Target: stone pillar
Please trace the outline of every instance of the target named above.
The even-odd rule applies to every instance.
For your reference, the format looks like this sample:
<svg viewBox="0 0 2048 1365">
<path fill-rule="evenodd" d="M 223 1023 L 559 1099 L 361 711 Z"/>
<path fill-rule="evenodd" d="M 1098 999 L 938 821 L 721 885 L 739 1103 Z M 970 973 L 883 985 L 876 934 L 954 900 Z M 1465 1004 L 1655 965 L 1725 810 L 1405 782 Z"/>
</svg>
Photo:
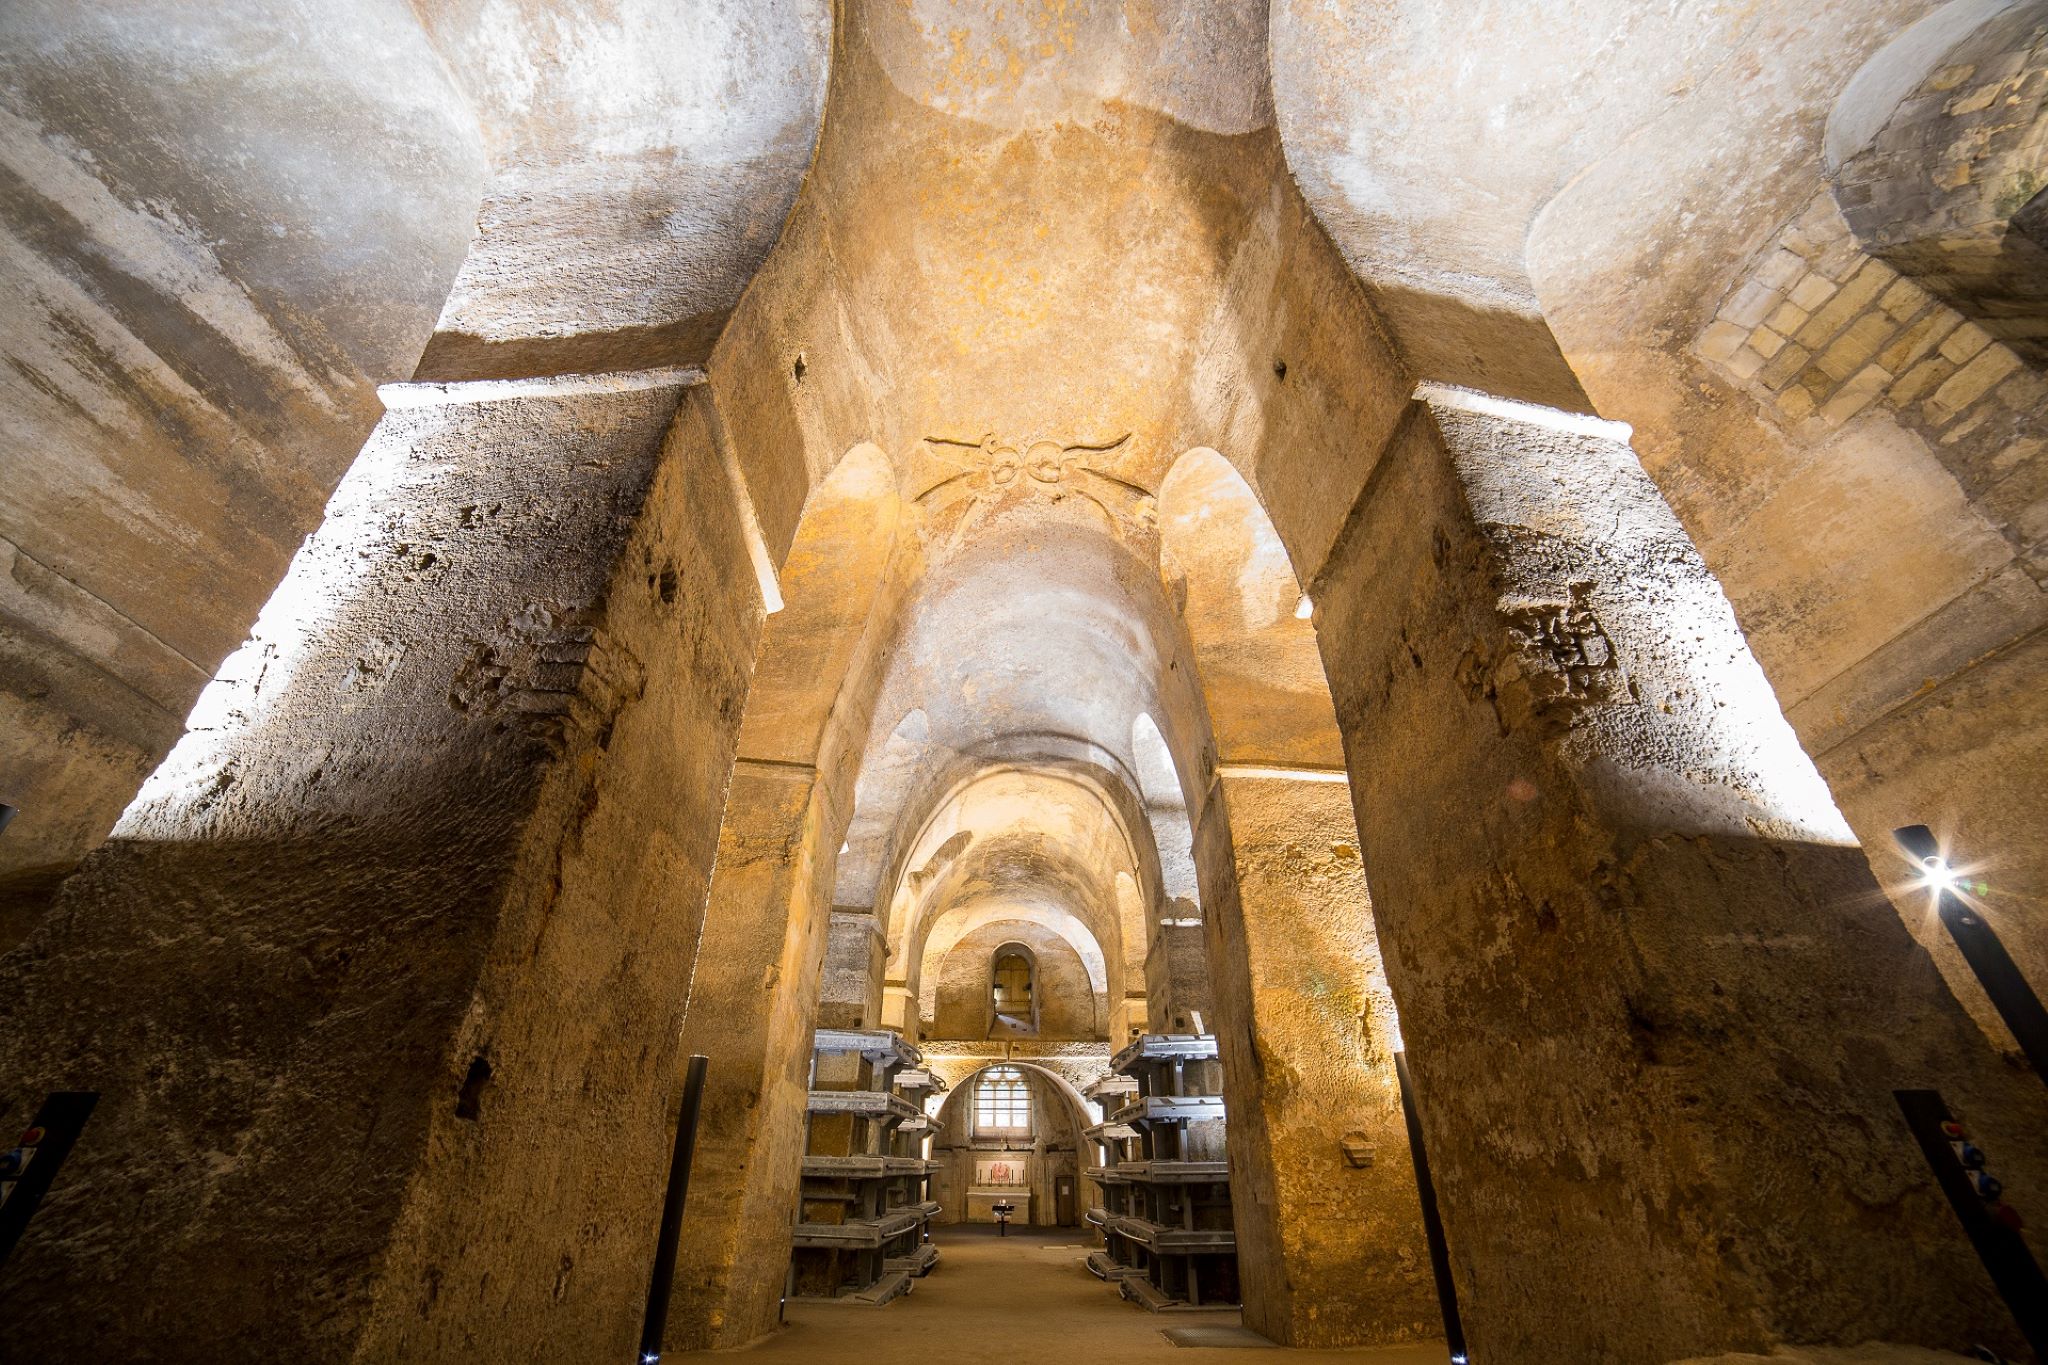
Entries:
<svg viewBox="0 0 2048 1365">
<path fill-rule="evenodd" d="M 841 907 L 832 911 L 817 1023 L 818 1027 L 847 1029 L 876 1028 L 879 1024 L 884 966 L 887 952 L 886 934 L 877 916 L 863 910 Z"/>
<path fill-rule="evenodd" d="M 1209 965 L 1227 1103 L 1232 1202 L 1246 1325 L 1289 1347 L 1324 1347 L 1436 1339 L 1442 1334 L 1394 1063 L 1399 1039 L 1361 866 L 1350 798 L 1341 774 L 1223 766 L 1194 831 L 1196 858 L 1203 872 Z M 1362 1148 L 1370 1162 L 1353 1164 Z"/>
<path fill-rule="evenodd" d="M 883 988 L 881 1025 L 898 1032 L 913 1042 L 917 1040 L 920 1029 L 917 997 L 903 984 L 885 983 Z"/>
<path fill-rule="evenodd" d="M 625 1358 L 636 1340 L 681 1078 L 676 1034 L 760 612 L 733 493 L 709 441 L 695 377 L 671 373 L 562 383 L 405 388 L 350 472 L 244 645 L 202 697 L 186 734 L 35 935 L 0 968 L 0 1107 L 18 1121 L 51 1088 L 98 1090 L 101 1105 L 1 1284 L 11 1352 L 43 1358 L 455 1359 L 519 1349 L 523 1360 Z"/>
<path fill-rule="evenodd" d="M 1112 1033 L 1113 1049 L 1121 1047 L 1131 1031 L 1161 1033 L 1207 1033 L 1213 1029 L 1215 1017 L 1204 925 L 1192 916 L 1154 919 L 1146 961 L 1147 995 L 1124 997 L 1123 1026 Z M 1191 908 L 1177 903 L 1175 909 Z"/>
<path fill-rule="evenodd" d="M 2016 1188 L 2047 1188 L 2048 1105 L 2038 1084 L 2006 1069 L 1982 1042 L 1893 912 L 1776 703 L 1717 584 L 1625 441 L 1625 428 L 1457 391 L 1427 388 L 1387 448 L 1311 592 L 1348 758 L 1363 850 L 1474 1357 L 1538 1365 L 1596 1360 L 1632 1365 L 1796 1342 L 1894 1341 L 1961 1349 L 1978 1340 L 2016 1349 L 2011 1325 L 1900 1119 L 1894 1088 L 1934 1086 L 1983 1138 Z"/>
<path fill-rule="evenodd" d="M 814 1030 L 826 944 L 834 848 L 845 820 L 829 818 L 816 769 L 806 764 L 742 759 L 737 763 L 719 841 L 718 859 L 682 1048 L 711 1058 L 690 1195 L 685 1208 L 666 1350 L 707 1349 L 741 1346 L 773 1330 L 790 1257 L 790 1235 L 800 1180 Z"/>
</svg>

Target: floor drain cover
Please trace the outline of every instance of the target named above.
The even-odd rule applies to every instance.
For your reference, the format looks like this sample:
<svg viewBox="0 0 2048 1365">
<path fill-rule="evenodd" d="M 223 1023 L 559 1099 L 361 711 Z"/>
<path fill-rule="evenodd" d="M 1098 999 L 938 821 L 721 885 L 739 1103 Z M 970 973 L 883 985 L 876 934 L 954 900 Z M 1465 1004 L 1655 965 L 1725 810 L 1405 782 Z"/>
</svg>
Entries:
<svg viewBox="0 0 2048 1365">
<path fill-rule="evenodd" d="M 1176 1347 L 1197 1347 L 1274 1348 L 1274 1343 L 1251 1329 L 1239 1326 L 1213 1325 L 1194 1325 L 1162 1329 L 1162 1335 Z"/>
</svg>

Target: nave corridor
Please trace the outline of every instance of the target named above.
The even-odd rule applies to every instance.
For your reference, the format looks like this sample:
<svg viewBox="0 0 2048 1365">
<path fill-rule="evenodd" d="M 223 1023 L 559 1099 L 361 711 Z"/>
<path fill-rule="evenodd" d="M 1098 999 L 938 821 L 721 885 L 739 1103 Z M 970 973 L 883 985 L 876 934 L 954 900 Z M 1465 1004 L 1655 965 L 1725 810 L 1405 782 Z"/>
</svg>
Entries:
<svg viewBox="0 0 2048 1365">
<path fill-rule="evenodd" d="M 1271 1347 L 1222 1345 L 1186 1357 L 1166 1333 L 1198 1328 L 1206 1335 L 1237 1326 L 1238 1313 L 1147 1314 L 1134 1311 L 1086 1270 L 1085 1228 L 1013 1228 L 1006 1238 L 986 1223 L 947 1226 L 937 1235 L 943 1261 L 913 1292 L 876 1310 L 831 1303 L 791 1303 L 786 1327 L 758 1345 L 734 1354 L 743 1362 L 832 1362 L 836 1365 L 893 1365 L 902 1360 L 941 1362 L 1024 1357 L 1073 1365 L 1089 1360 L 1107 1365 L 1174 1360 L 1203 1365 L 1295 1359 L 1315 1365 L 1443 1365 L 1448 1356 L 1440 1343 L 1369 1349 L 1302 1350 L 1276 1355 Z"/>
</svg>

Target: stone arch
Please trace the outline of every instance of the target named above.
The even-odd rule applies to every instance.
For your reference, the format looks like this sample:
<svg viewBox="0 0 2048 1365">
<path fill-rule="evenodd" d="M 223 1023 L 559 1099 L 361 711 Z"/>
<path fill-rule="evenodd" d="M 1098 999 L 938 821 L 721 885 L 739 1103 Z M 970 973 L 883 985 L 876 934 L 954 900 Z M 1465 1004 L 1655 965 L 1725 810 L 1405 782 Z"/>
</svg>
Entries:
<svg viewBox="0 0 2048 1365">
<path fill-rule="evenodd" d="M 935 919 L 926 931 L 920 955 L 925 965 L 921 973 L 921 1016 L 930 1019 L 933 1000 L 929 966 L 971 935 L 997 922 L 1037 924 L 1067 943 L 1084 965 L 1092 991 L 1101 996 L 1110 989 L 1109 959 L 1090 925 L 1068 907 L 1042 903 L 1018 902 L 993 898 L 951 907 Z"/>
<path fill-rule="evenodd" d="M 780 563 L 777 587 L 784 606 L 765 620 L 741 733 L 740 752 L 745 756 L 815 764 L 825 740 L 825 732 L 865 641 L 879 646 L 878 606 L 886 610 L 892 556 L 896 553 L 901 506 L 894 470 L 886 454 L 870 442 L 853 446 L 807 496 L 797 533 Z M 850 706 L 841 718 L 856 720 Z"/>
<path fill-rule="evenodd" d="M 1872 255 L 1909 276 L 2037 366 L 2048 361 L 2048 79 L 2048 3 L 2038 0 L 1954 0 L 1899 34 L 1851 79 L 1829 115 L 1823 150 L 1834 196 L 1857 241 Z"/>
<path fill-rule="evenodd" d="M 1101 953 L 1087 927 L 1070 914 L 1039 906 L 991 904 L 946 917 L 927 944 L 921 969 L 921 1035 L 932 1040 L 974 1040 L 1028 1036 L 1049 1040 L 1077 1041 L 1101 1038 L 1107 1000 Z M 1034 984 L 1031 1016 L 1026 1031 L 1001 1026 L 994 1016 L 989 990 L 1000 957 L 1014 949 L 1031 962 Z"/>
<path fill-rule="evenodd" d="M 1290 555 L 1257 493 L 1232 462 L 1210 447 L 1197 447 L 1182 454 L 1173 464 L 1159 490 L 1161 568 L 1179 604 L 1190 637 L 1220 761 L 1342 768 L 1343 756 L 1314 625 L 1302 606 L 1306 600 Z"/>
<path fill-rule="evenodd" d="M 1150 713 L 1142 713 L 1133 721 L 1132 747 L 1139 793 L 1154 831 L 1161 869 L 1160 886 L 1162 904 L 1181 902 L 1191 907 L 1199 905 L 1200 895 L 1193 862 L 1192 831 L 1188 816 L 1190 797 L 1167 742 Z"/>
<path fill-rule="evenodd" d="M 795 1195 L 813 1026 L 820 1008 L 836 858 L 853 811 L 855 770 L 873 699 L 869 681 L 885 650 L 888 622 L 902 578 L 901 516 L 892 467 L 878 447 L 854 445 L 810 493 L 782 565 L 783 609 L 765 617 L 723 812 L 683 1023 L 683 1047 L 721 1058 L 711 1073 L 699 1148 L 711 1160 L 745 1172 L 735 1197 L 711 1209 L 692 1205 L 693 1232 L 680 1246 L 679 1263 L 701 1288 L 679 1307 L 671 1339 L 705 1346 L 747 1340 L 770 1325 L 787 1246 L 735 1264 L 726 1252 L 735 1228 L 766 1206 L 787 1209 Z"/>
<path fill-rule="evenodd" d="M 1360 1328 L 1332 1326 L 1345 1284 L 1371 1279 L 1374 1259 L 1417 1239 L 1412 1174 L 1398 1161 L 1372 1178 L 1338 1180 L 1309 1201 L 1293 1193 L 1283 1173 L 1293 1154 L 1313 1145 L 1321 1115 L 1347 1113 L 1385 1151 L 1404 1152 L 1406 1140 L 1392 1060 L 1399 1033 L 1366 884 L 1344 748 L 1311 604 L 1261 500 L 1235 466 L 1215 449 L 1198 446 L 1177 458 L 1159 489 L 1161 569 L 1180 608 L 1217 756 L 1216 774 L 1192 814 L 1205 958 L 1176 955 L 1178 929 L 1163 919 L 1155 934 L 1152 966 L 1175 975 L 1151 1001 L 1153 1027 L 1212 1010 L 1231 1125 L 1229 1154 L 1246 1319 L 1272 1338 L 1300 1346 Z M 1349 1236 L 1341 1230 L 1378 1226 L 1345 1270 L 1292 1257 L 1291 1239 Z"/>
<path fill-rule="evenodd" d="M 1145 943 L 1143 922 L 1120 915 L 1110 878 L 1119 865 L 1137 875 L 1146 870 L 1139 854 L 1139 833 L 1149 837 L 1149 827 L 1134 822 L 1099 774 L 1082 765 L 985 764 L 946 786 L 904 844 L 897 873 L 883 885 L 888 951 L 887 990 L 920 998 L 925 942 L 938 918 L 953 908 L 955 897 L 974 887 L 978 871 L 1054 813 L 1066 824 L 1046 823 L 1042 847 L 1018 850 L 1039 864 L 1050 879 L 1037 893 L 1062 904 L 1087 926 L 1104 957 L 1110 991 L 1141 994 Z M 976 806 L 988 803 L 1014 810 L 1017 819 L 978 833 L 972 827 Z M 1058 839 L 1076 832 L 1093 841 L 1102 856 L 1077 856 Z M 1099 881 L 1101 895 L 1086 890 Z"/>
<path fill-rule="evenodd" d="M 995 1067 L 1010 1067 L 1024 1073 L 1036 1093 L 1047 1097 L 1049 1109 L 1058 1116 L 1056 1132 L 1037 1136 L 1035 1156 L 1043 1163 L 1031 1183 L 1033 1195 L 1032 1224 L 1039 1226 L 1054 1225 L 1053 1182 L 1061 1172 L 1074 1180 L 1077 1214 L 1095 1201 L 1081 1196 L 1093 1184 L 1085 1179 L 1085 1131 L 1095 1120 L 1091 1105 L 1081 1097 L 1069 1080 L 1053 1069 L 1019 1059 L 981 1061 L 951 1082 L 949 1091 L 932 1106 L 936 1141 L 933 1154 L 945 1163 L 933 1184 L 933 1194 L 947 1211 L 941 1216 L 950 1221 L 965 1221 L 975 1144 L 972 1134 L 972 1099 L 980 1075 Z M 1044 1152 L 1046 1136 L 1056 1143 L 1071 1133 L 1072 1151 Z M 938 1146 L 956 1132 L 966 1143 L 959 1148 Z"/>
<path fill-rule="evenodd" d="M 1039 1030 L 1044 982 L 1041 974 L 1038 952 L 1007 926 L 999 926 L 1008 937 L 986 954 L 991 982 L 986 994 L 992 1014 L 990 1031 L 1001 1018 L 1003 1004 L 1023 1005 L 1027 1012 L 1020 1022 L 1029 1033 L 1036 1035 Z M 1023 999 L 1006 1001 L 1000 998 L 1005 976 L 1013 962 L 1023 969 Z"/>
</svg>

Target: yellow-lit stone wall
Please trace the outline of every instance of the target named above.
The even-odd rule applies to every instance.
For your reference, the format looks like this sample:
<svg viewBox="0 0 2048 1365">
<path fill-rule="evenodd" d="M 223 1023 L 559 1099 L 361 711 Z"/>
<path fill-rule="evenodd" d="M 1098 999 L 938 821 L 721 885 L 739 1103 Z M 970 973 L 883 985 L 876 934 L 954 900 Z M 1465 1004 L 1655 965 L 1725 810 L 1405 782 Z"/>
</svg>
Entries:
<svg viewBox="0 0 2048 1365">
<path fill-rule="evenodd" d="M 1823 192 L 1767 246 L 1694 343 L 1699 355 L 1751 389 L 1783 422 L 1839 426 L 1877 402 L 1929 437 L 1941 460 L 2022 552 L 2036 551 L 2048 527 L 2048 381 L 2011 349 L 1918 284 L 1862 250 L 1830 194 Z"/>
</svg>

